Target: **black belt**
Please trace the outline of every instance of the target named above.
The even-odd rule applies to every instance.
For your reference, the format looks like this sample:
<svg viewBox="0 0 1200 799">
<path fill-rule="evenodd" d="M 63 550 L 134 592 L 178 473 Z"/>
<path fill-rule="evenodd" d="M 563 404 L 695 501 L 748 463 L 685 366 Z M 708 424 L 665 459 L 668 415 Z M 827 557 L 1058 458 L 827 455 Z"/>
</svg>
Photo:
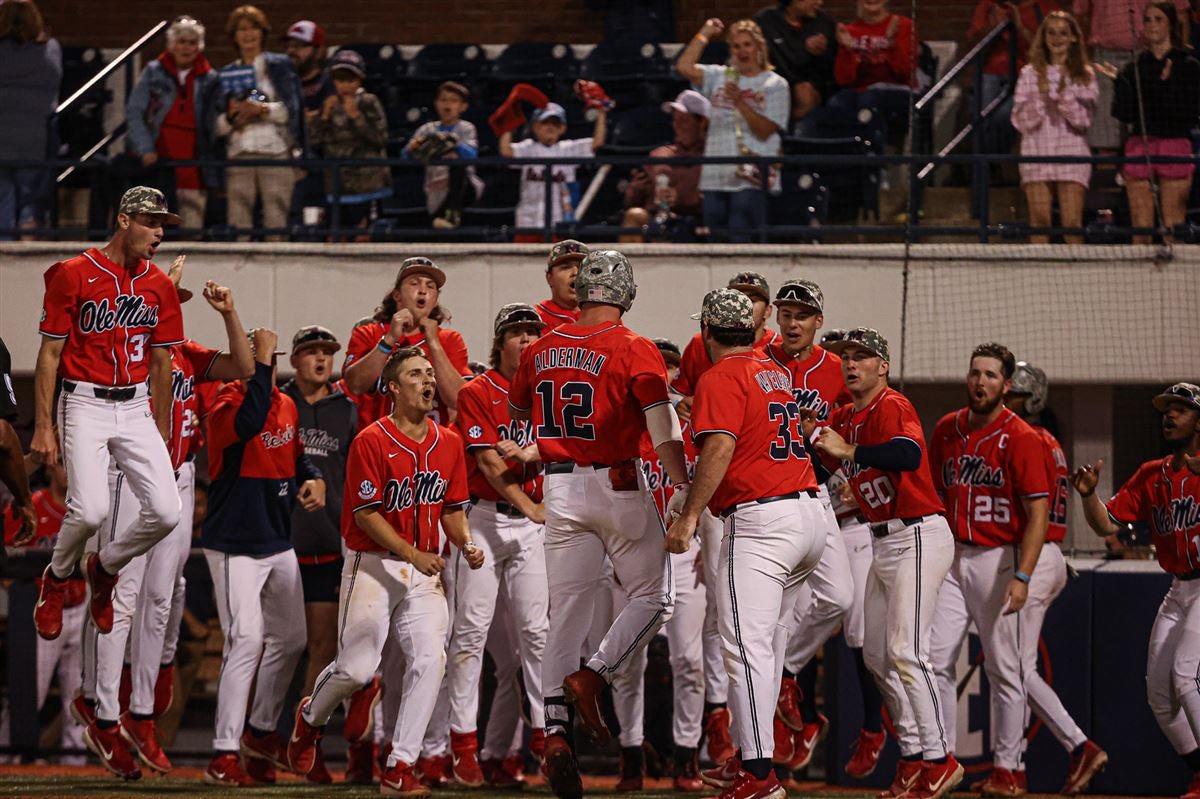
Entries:
<svg viewBox="0 0 1200 799">
<path fill-rule="evenodd" d="M 586 464 L 580 464 L 572 461 L 545 463 L 544 474 L 562 474 L 574 472 L 577 468 L 584 469 L 592 469 L 596 470 L 610 468 L 609 464 L 598 463 Z"/>
<path fill-rule="evenodd" d="M 132 399 L 136 396 L 138 386 L 106 388 L 98 386 L 93 386 L 92 390 L 96 398 L 113 401 L 124 401 Z M 62 384 L 63 389 L 69 393 L 75 393 L 81 389 L 78 384 L 72 381 L 63 379 Z"/>
<path fill-rule="evenodd" d="M 888 526 L 888 522 L 884 522 L 870 525 L 869 527 L 873 536 L 879 538 L 885 537 L 889 535 Z M 900 520 L 906 527 L 918 524 L 923 521 L 924 517 L 902 517 Z"/>
<path fill-rule="evenodd" d="M 1184 581 L 1189 581 L 1194 580 L 1200 578 L 1200 570 L 1193 570 L 1193 571 L 1180 575 L 1173 575 L 1178 579 Z"/>
<path fill-rule="evenodd" d="M 493 502 L 498 513 L 508 516 L 510 518 L 525 518 L 524 514 L 514 506 L 506 502 L 500 501 Z M 475 500 L 476 505 L 481 501 L 487 500 Z"/>
<path fill-rule="evenodd" d="M 718 515 L 722 518 L 726 518 L 741 507 L 754 504 L 761 505 L 767 504 L 779 501 L 798 499 L 803 494 L 816 499 L 819 495 L 817 491 L 813 490 L 804 490 L 785 494 L 766 497 L 734 504 L 720 511 Z"/>
</svg>

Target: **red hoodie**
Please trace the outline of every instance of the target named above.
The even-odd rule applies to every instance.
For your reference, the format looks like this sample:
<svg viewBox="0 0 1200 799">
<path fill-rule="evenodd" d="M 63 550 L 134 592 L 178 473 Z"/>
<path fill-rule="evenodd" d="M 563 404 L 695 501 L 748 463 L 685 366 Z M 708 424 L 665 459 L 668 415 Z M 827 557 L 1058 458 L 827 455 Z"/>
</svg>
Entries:
<svg viewBox="0 0 1200 799">
<path fill-rule="evenodd" d="M 853 47 L 839 47 L 835 64 L 835 79 L 839 86 L 851 88 L 857 91 L 864 91 L 873 84 L 884 83 L 915 86 L 916 68 L 913 41 L 917 41 L 912 20 L 901 15 L 889 15 L 876 23 L 870 23 L 857 19 L 846 26 L 853 40 Z M 888 29 L 894 18 L 898 20 L 894 34 L 889 40 Z"/>
<path fill-rule="evenodd" d="M 191 160 L 197 158 L 197 122 L 195 114 L 195 78 L 210 71 L 212 67 L 203 54 L 199 54 L 181 84 L 179 80 L 179 70 L 169 52 L 164 52 L 158 59 L 164 69 L 175 78 L 178 87 L 174 101 L 163 121 L 155 148 L 160 158 L 167 160 Z M 181 189 L 201 189 L 202 185 L 198 167 L 181 167 L 176 170 L 176 188 Z"/>
</svg>

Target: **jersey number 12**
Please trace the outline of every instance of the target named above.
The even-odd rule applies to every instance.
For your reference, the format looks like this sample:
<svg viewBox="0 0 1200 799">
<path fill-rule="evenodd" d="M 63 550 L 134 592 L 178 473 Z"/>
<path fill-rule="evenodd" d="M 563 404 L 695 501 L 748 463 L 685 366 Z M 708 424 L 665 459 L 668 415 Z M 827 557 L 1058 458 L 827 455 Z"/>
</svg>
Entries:
<svg viewBox="0 0 1200 799">
<path fill-rule="evenodd" d="M 557 389 L 553 381 L 545 380 L 538 383 L 534 389 L 541 402 L 542 420 L 536 430 L 536 437 L 549 439 L 570 438 L 591 441 L 595 440 L 595 425 L 586 422 L 594 413 L 594 389 L 591 384 L 579 381 L 567 382 Z"/>
</svg>

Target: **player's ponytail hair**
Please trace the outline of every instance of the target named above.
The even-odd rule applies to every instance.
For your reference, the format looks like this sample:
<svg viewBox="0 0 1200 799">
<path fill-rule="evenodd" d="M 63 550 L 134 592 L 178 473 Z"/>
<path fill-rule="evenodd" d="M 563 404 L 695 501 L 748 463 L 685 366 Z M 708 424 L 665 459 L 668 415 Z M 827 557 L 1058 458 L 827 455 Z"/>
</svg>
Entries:
<svg viewBox="0 0 1200 799">
<path fill-rule="evenodd" d="M 1075 38 L 1070 47 L 1066 62 L 1061 72 L 1058 90 L 1061 91 L 1065 88 L 1068 75 L 1073 83 L 1087 85 L 1094 78 L 1082 30 L 1076 18 L 1066 11 L 1057 10 L 1045 15 L 1036 32 L 1028 54 L 1029 63 L 1036 73 L 1039 91 L 1047 94 L 1049 90 L 1047 71 L 1050 61 L 1050 56 L 1046 41 L 1047 26 L 1053 21 L 1061 21 L 1067 24 Z"/>
</svg>

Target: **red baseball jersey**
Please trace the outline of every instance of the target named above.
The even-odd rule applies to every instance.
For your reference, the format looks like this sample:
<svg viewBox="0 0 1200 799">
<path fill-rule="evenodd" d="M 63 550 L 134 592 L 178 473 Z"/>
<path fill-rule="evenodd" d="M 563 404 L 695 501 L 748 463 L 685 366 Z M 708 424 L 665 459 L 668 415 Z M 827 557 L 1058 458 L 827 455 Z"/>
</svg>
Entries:
<svg viewBox="0 0 1200 799">
<path fill-rule="evenodd" d="M 693 396 L 700 376 L 713 365 L 703 344 L 701 334 L 696 333 L 685 348 L 677 374 L 671 384 L 671 388 L 683 396 Z M 780 339 L 779 334 L 769 328 L 754 345 L 756 349 L 763 350 Z"/>
<path fill-rule="evenodd" d="M 587 465 L 592 463 L 614 465 L 637 457 L 647 409 L 669 402 L 665 363 L 656 345 L 616 321 L 593 326 L 563 325 L 542 336 L 525 350 L 510 389 L 509 402 L 518 411 L 532 411 L 535 437 L 544 463 L 572 461 Z"/>
<path fill-rule="evenodd" d="M 900 438 L 915 442 L 921 450 L 921 460 L 918 468 L 912 471 L 890 472 L 852 462 L 824 459 L 831 472 L 841 467 L 864 514 L 871 523 L 880 523 L 896 518 L 910 518 L 942 513 L 944 509 L 933 485 L 923 431 L 917 413 L 909 400 L 899 392 L 887 386 L 864 410 L 856 411 L 853 405 L 840 406 L 832 412 L 829 425 L 849 443 L 867 446 L 881 444 Z"/>
<path fill-rule="evenodd" d="M 535 309 L 545 326 L 543 334 L 561 325 L 577 322 L 581 312 L 579 308 L 571 309 L 564 308 L 556 303 L 553 299 L 548 299 L 536 304 Z"/>
<path fill-rule="evenodd" d="M 1066 457 L 1061 445 L 1053 435 L 1044 427 L 1032 425 L 1034 431 L 1044 443 L 1047 454 L 1046 462 L 1048 483 L 1051 487 L 1049 501 L 1049 520 L 1046 538 L 1047 542 L 1061 542 L 1065 540 L 1067 511 L 1070 496 L 1069 471 Z"/>
<path fill-rule="evenodd" d="M 211 382 L 210 369 L 221 351 L 204 347 L 188 338 L 181 345 L 171 348 L 172 368 L 172 384 L 173 400 L 170 419 L 170 438 L 168 442 L 168 449 L 174 469 L 178 469 L 197 450 L 196 439 L 199 435 L 199 405 L 196 387 L 200 383 Z"/>
<path fill-rule="evenodd" d="M 342 369 L 343 373 L 357 359 L 367 354 L 378 345 L 390 325 L 370 319 L 357 324 L 351 333 Z M 351 399 L 358 405 L 359 430 L 364 429 L 377 419 L 390 414 L 392 409 L 390 398 L 382 385 L 380 376 L 370 388 L 361 394 L 350 394 Z M 438 338 L 451 363 L 462 376 L 470 376 L 467 345 L 459 332 L 448 329 L 439 329 Z M 428 356 L 428 346 L 423 333 L 419 329 L 397 341 L 397 347 L 417 346 Z M 435 398 L 434 408 L 430 415 L 437 422 L 444 425 L 449 423 L 450 416 L 449 409 L 439 395 Z"/>
<path fill-rule="evenodd" d="M 48 489 L 40 489 L 32 494 L 31 501 L 38 520 L 38 528 L 35 537 L 24 546 L 32 548 L 52 548 L 57 538 L 66 510 L 65 505 L 58 503 Z M 3 511 L 4 544 L 12 545 L 21 521 L 12 504 L 8 503 Z M 86 587 L 83 577 L 68 580 L 67 593 L 64 601 L 65 607 L 77 607 L 86 599 Z M 40 590 L 41 576 L 34 579 Z"/>
<path fill-rule="evenodd" d="M 372 552 L 385 551 L 359 528 L 354 517 L 355 511 L 376 507 L 383 518 L 400 536 L 421 551 L 437 553 L 439 543 L 439 524 L 444 508 L 460 508 L 470 504 L 463 443 L 454 431 L 428 420 L 428 431 L 423 441 L 416 442 L 400 431 L 389 415 L 380 418 L 358 434 L 351 445 L 347 464 L 342 519 L 342 533 L 348 549 Z"/>
<path fill-rule="evenodd" d="M 737 503 L 817 488 L 817 483 L 800 424 L 799 408 L 792 393 L 792 376 L 759 351 L 726 355 L 704 373 L 697 385 L 691 419 L 692 432 L 703 454 L 704 437 L 713 434 L 727 434 L 735 437 L 735 448 L 728 470 L 707 506 L 714 515 Z"/>
<path fill-rule="evenodd" d="M 794 397 L 799 408 L 814 410 L 819 425 L 828 422 L 832 409 L 852 402 L 852 398 L 847 389 L 841 370 L 841 358 L 835 354 L 815 345 L 811 354 L 803 360 L 798 360 L 787 354 L 779 342 L 773 342 L 766 347 L 765 351 L 769 358 L 792 375 Z"/>
<path fill-rule="evenodd" d="M 1183 576 L 1195 574 L 1200 568 L 1197 539 L 1200 535 L 1200 477 L 1190 472 L 1186 465 L 1176 469 L 1171 466 L 1172 456 L 1145 462 L 1107 504 L 1109 515 L 1119 524 L 1149 522 L 1160 567 L 1172 575 Z"/>
<path fill-rule="evenodd" d="M 674 492 L 669 476 L 665 471 L 648 433 L 643 433 L 640 442 L 640 453 L 644 476 L 661 518 L 665 519 L 666 506 Z M 694 475 L 697 453 L 694 443 L 689 421 L 681 422 L 686 466 L 690 480 Z"/>
<path fill-rule="evenodd" d="M 466 384 L 458 395 L 456 427 L 465 444 L 469 487 L 472 498 L 493 501 L 503 500 L 480 469 L 474 454 L 476 450 L 493 448 L 501 440 L 510 440 L 523 448 L 534 443 L 533 422 L 512 420 L 508 412 L 509 381 L 497 370 L 490 369 Z M 541 479 L 539 466 L 506 459 L 509 473 L 522 490 L 536 502 L 541 502 Z"/>
<path fill-rule="evenodd" d="M 126 269 L 110 261 L 95 247 L 78 256 L 55 264 L 44 274 L 46 287 L 39 333 L 46 337 L 65 340 L 58 373 L 63 378 L 106 386 L 128 386 L 146 382 L 149 374 L 149 347 L 172 347 L 184 341 L 182 316 L 177 292 L 169 277 L 150 261 L 143 261 L 134 269 Z"/>
<path fill-rule="evenodd" d="M 943 497 L 948 521 L 957 539 L 966 543 L 987 547 L 1011 545 L 1021 541 L 1027 521 L 1023 500 L 1049 497 L 1051 484 L 1047 477 L 1047 455 L 1044 443 L 1031 427 L 1010 410 L 1004 408 L 996 420 L 980 430 L 970 429 L 967 408 L 945 415 L 936 425 L 930 445 L 930 458 L 935 487 Z"/>
</svg>

